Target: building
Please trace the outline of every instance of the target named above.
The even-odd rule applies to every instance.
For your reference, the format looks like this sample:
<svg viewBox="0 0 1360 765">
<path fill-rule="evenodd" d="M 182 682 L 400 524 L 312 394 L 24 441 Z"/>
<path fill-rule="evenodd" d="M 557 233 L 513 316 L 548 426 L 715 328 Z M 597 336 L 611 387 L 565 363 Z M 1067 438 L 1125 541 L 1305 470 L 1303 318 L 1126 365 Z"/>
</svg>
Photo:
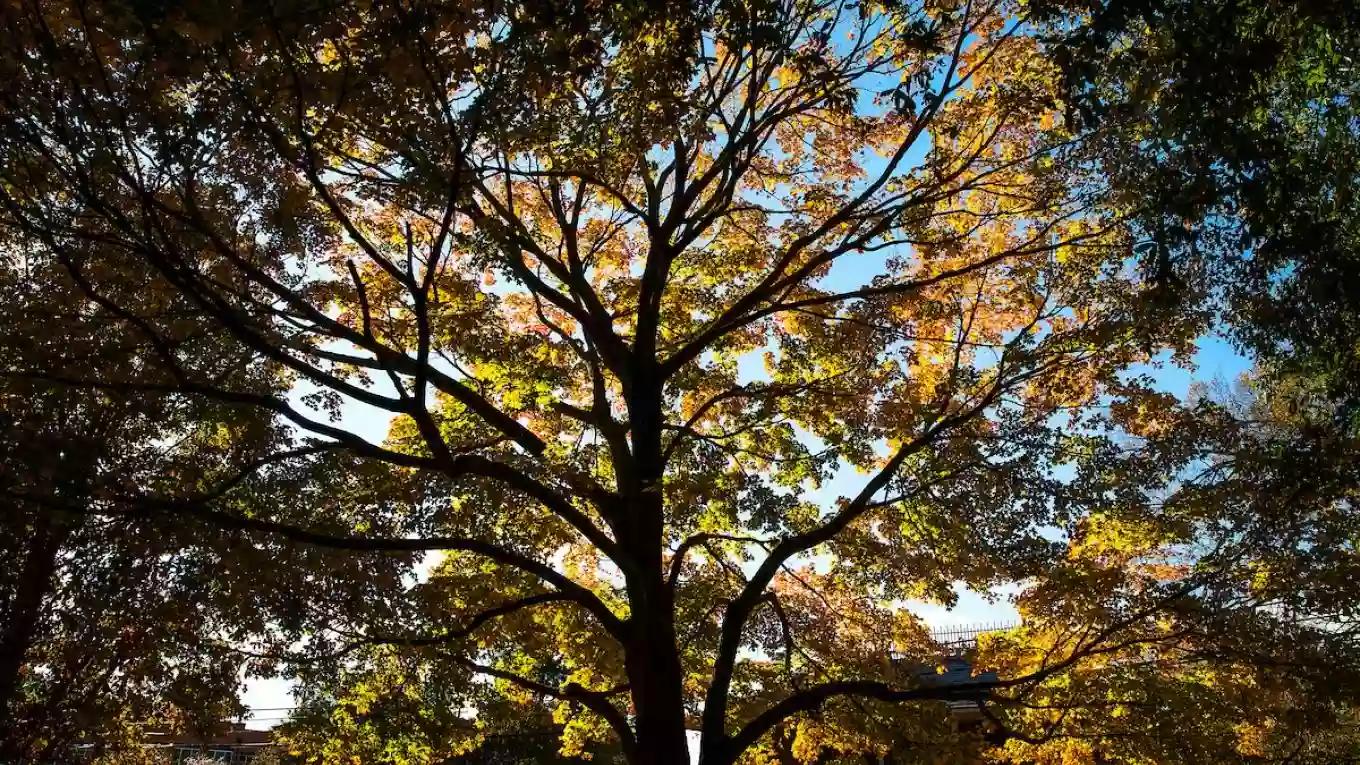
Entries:
<svg viewBox="0 0 1360 765">
<path fill-rule="evenodd" d="M 247 729 L 243 723 L 232 723 L 217 732 L 206 735 L 177 734 L 153 730 L 145 732 L 141 747 L 163 756 L 162 761 L 169 765 L 183 765 L 191 760 L 210 761 L 224 765 L 246 765 L 272 745 L 272 732 Z M 92 753 L 94 749 L 93 743 L 83 743 L 76 746 L 78 752 Z"/>
<path fill-rule="evenodd" d="M 165 751 L 169 762 L 173 765 L 182 765 L 192 759 L 211 760 L 222 765 L 247 765 L 262 751 L 273 744 L 271 731 L 250 730 L 242 723 L 235 723 L 222 733 L 201 737 L 194 737 L 161 733 L 148 733 L 143 746 Z"/>
<path fill-rule="evenodd" d="M 1014 625 L 997 623 L 991 624 L 946 628 L 933 631 L 931 636 L 935 644 L 943 650 L 943 657 L 938 664 L 900 663 L 899 670 L 909 673 L 924 687 L 945 687 L 953 685 L 994 683 L 999 681 L 998 675 L 993 671 L 974 674 L 972 665 L 967 657 L 976 649 L 979 635 L 1011 629 Z M 985 690 L 981 690 L 972 697 L 947 701 L 951 715 L 962 723 L 974 723 L 983 720 L 982 708 L 988 695 Z"/>
<path fill-rule="evenodd" d="M 910 668 L 923 687 L 947 687 L 953 685 L 996 683 L 999 678 L 993 670 L 973 675 L 971 663 L 962 655 L 953 655 L 943 659 L 940 666 L 945 671 L 941 672 L 937 666 L 917 665 Z M 982 720 L 984 716 L 982 710 L 988 695 L 987 691 L 983 690 L 978 692 L 970 698 L 962 698 L 946 701 L 951 715 L 961 723 L 969 723 Z"/>
</svg>

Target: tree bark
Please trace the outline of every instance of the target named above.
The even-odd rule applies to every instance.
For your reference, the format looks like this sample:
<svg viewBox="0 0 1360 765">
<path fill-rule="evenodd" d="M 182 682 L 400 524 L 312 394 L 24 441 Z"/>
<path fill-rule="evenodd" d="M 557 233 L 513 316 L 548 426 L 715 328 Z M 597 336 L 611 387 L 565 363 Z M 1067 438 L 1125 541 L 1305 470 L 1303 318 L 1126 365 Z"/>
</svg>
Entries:
<svg viewBox="0 0 1360 765">
<path fill-rule="evenodd" d="M 626 665 L 634 706 L 636 741 L 635 762 L 639 765 L 690 765 L 685 722 L 683 671 L 676 640 L 673 596 L 666 577 L 663 555 L 665 523 L 665 509 L 662 486 L 665 468 L 662 457 L 663 381 L 658 375 L 652 349 L 640 348 L 630 371 L 630 383 L 627 397 L 636 471 L 635 484 L 629 487 L 630 514 L 627 553 L 634 563 L 634 574 L 628 579 L 630 640 L 626 649 Z"/>
<path fill-rule="evenodd" d="M 662 527 L 660 492 L 644 492 L 644 511 L 637 520 L 636 536 L 649 541 L 635 547 L 639 556 L 638 572 L 628 586 L 631 614 L 629 621 L 630 639 L 626 648 L 626 666 L 634 708 L 637 745 L 635 762 L 639 765 L 690 765 L 686 735 L 683 676 L 674 623 L 674 601 L 661 563 Z"/>
<path fill-rule="evenodd" d="M 673 622 L 669 608 L 657 608 L 666 604 L 653 601 L 637 627 L 633 642 L 627 649 L 627 669 L 635 711 L 635 725 L 637 744 L 634 761 L 640 765 L 690 765 L 683 699 L 683 673 L 676 644 Z"/>
<path fill-rule="evenodd" d="M 52 580 L 57 568 L 59 551 L 68 531 L 66 524 L 52 518 L 50 513 L 40 511 L 23 563 L 17 574 L 14 590 L 0 608 L 0 656 L 0 731 L 16 732 L 22 729 L 17 708 L 20 680 L 25 657 L 37 634 L 44 602 L 52 587 Z M 0 759 L 13 760 L 23 756 L 22 743 L 0 733 Z"/>
</svg>

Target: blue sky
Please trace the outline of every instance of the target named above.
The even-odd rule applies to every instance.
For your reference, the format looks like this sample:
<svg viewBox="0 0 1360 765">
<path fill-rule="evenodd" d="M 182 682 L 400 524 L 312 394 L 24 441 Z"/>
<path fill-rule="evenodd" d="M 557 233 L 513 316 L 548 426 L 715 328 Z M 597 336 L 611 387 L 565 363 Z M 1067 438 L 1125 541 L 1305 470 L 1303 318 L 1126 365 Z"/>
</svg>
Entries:
<svg viewBox="0 0 1360 765">
<path fill-rule="evenodd" d="M 1239 354 L 1226 342 L 1217 338 L 1206 338 L 1195 356 L 1195 368 L 1191 370 L 1165 366 L 1154 371 L 1153 375 L 1162 389 L 1183 398 L 1192 383 L 1210 381 L 1215 379 L 1232 380 L 1250 368 L 1250 361 Z M 961 626 L 990 622 L 1013 623 L 1018 621 L 1018 615 L 1006 597 L 1014 588 L 1001 588 L 990 597 L 960 588 L 955 588 L 959 598 L 953 609 L 934 604 L 917 602 L 911 604 L 910 609 L 933 627 Z"/>
</svg>

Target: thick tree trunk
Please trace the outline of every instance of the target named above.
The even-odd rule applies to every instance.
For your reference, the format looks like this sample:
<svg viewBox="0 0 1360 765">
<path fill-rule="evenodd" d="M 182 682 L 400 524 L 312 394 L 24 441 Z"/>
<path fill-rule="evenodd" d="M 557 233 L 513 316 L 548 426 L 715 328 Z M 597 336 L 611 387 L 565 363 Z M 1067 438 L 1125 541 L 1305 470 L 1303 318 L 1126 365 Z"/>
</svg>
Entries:
<svg viewBox="0 0 1360 765">
<path fill-rule="evenodd" d="M 685 723 L 683 676 L 674 627 L 674 602 L 663 564 L 665 511 L 662 488 L 665 467 L 662 458 L 662 381 L 655 377 L 656 368 L 650 349 L 641 349 L 641 360 L 632 370 L 628 402 L 636 475 L 628 498 L 631 508 L 627 549 L 635 568 L 628 584 L 631 615 L 628 623 L 632 633 L 626 649 L 626 666 L 634 708 L 634 726 L 637 742 L 633 761 L 638 765 L 690 765 Z"/>
<path fill-rule="evenodd" d="M 627 669 L 635 711 L 636 751 L 634 761 L 638 765 L 690 765 L 686 734 L 682 667 L 679 660 L 669 599 L 667 592 L 660 603 L 649 598 L 647 613 L 636 623 L 637 633 L 627 651 Z"/>
<path fill-rule="evenodd" d="M 634 725 L 637 742 L 634 762 L 638 765 L 690 765 L 686 735 L 683 678 L 674 624 L 674 604 L 671 589 L 662 572 L 661 560 L 661 510 L 658 496 L 652 495 L 636 529 L 645 546 L 640 546 L 638 573 L 628 587 L 632 614 L 629 620 L 631 635 L 626 649 L 626 666 L 635 713 Z"/>
</svg>

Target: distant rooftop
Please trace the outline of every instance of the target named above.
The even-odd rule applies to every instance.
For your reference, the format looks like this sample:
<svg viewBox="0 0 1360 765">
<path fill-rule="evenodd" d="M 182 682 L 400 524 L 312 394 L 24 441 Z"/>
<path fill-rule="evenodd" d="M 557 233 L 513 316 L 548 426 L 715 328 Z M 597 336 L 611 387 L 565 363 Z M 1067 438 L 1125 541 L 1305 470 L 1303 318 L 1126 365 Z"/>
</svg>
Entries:
<svg viewBox="0 0 1360 765">
<path fill-rule="evenodd" d="M 939 665 L 923 664 L 898 665 L 915 675 L 922 686 L 934 687 L 976 683 L 995 683 L 1000 679 L 995 671 L 987 671 L 974 674 L 974 668 L 968 660 L 957 654 L 942 659 Z M 989 691 L 984 687 L 973 693 L 967 693 L 972 698 L 961 698 L 945 701 L 952 715 L 959 719 L 975 719 L 981 717 L 981 705 L 989 695 Z"/>
</svg>

